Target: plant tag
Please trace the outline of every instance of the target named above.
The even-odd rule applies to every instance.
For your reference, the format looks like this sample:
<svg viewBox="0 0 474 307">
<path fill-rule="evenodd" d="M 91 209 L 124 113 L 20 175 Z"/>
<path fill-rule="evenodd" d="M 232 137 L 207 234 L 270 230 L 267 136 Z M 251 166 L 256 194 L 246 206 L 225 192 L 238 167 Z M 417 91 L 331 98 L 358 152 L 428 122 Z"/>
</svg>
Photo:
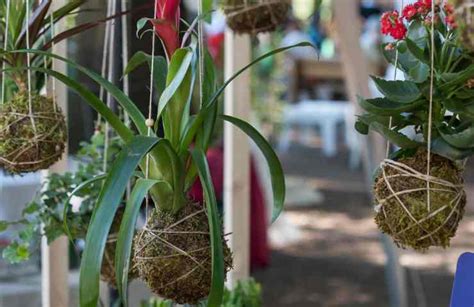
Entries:
<svg viewBox="0 0 474 307">
<path fill-rule="evenodd" d="M 465 253 L 460 256 L 458 261 L 456 273 L 452 292 L 451 301 L 451 307 L 474 307 L 474 253 Z"/>
</svg>

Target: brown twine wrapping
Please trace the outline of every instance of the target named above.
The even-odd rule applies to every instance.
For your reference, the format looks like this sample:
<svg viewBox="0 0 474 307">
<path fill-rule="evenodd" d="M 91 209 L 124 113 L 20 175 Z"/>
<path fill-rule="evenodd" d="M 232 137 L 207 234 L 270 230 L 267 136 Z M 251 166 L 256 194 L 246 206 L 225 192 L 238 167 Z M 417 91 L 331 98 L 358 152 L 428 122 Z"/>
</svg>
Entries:
<svg viewBox="0 0 474 307">
<path fill-rule="evenodd" d="M 454 183 L 444 179 L 418 171 L 414 168 L 404 163 L 386 159 L 381 164 L 381 175 L 377 178 L 375 197 L 378 204 L 375 208 L 378 214 L 376 220 L 383 231 L 391 235 L 397 245 L 404 247 L 409 246 L 417 250 L 424 250 L 431 246 L 439 246 L 448 247 L 450 238 L 455 234 L 459 221 L 462 217 L 466 200 L 462 182 Z M 429 188 L 432 195 L 429 207 L 426 198 Z M 440 157 L 434 156 L 434 169 L 440 161 Z M 437 199 L 442 192 L 443 200 L 447 200 L 445 204 L 440 204 L 441 200 Z M 389 208 L 395 205 L 399 208 Z"/>
<path fill-rule="evenodd" d="M 286 20 L 290 6 L 290 2 L 287 0 L 223 0 L 221 6 L 227 17 L 227 23 L 231 29 L 238 33 L 246 33 L 254 35 L 258 33 L 272 31 L 274 30 Z"/>
<path fill-rule="evenodd" d="M 46 97 L 34 94 L 31 99 L 34 106 L 33 112 L 30 111 L 28 94 L 20 91 L 11 101 L 7 102 L 0 106 L 0 165 L 8 171 L 14 173 L 31 172 L 47 168 L 60 159 L 65 148 L 65 143 L 67 139 L 67 131 L 64 116 L 59 108 L 56 107 L 51 99 Z M 33 128 L 32 118 L 35 123 Z"/>
<path fill-rule="evenodd" d="M 145 227 L 135 238 L 135 245 L 134 258 L 141 278 L 155 294 L 182 304 L 195 304 L 209 294 L 212 276 L 212 262 L 209 227 L 206 210 L 195 204 L 190 204 L 184 207 L 176 219 L 161 212 L 153 211 Z M 226 272 L 230 269 L 232 260 L 231 254 L 226 244 L 224 244 L 224 255 Z"/>
</svg>

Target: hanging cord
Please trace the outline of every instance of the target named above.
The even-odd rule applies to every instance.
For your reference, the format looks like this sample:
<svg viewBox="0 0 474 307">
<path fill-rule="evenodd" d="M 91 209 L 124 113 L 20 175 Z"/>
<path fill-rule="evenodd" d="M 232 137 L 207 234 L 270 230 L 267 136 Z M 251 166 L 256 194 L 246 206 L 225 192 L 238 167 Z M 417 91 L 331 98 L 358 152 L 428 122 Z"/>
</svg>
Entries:
<svg viewBox="0 0 474 307">
<path fill-rule="evenodd" d="M 105 23 L 104 38 L 103 44 L 102 59 L 101 76 L 105 79 L 107 72 L 108 55 L 109 47 L 109 40 L 111 24 L 111 19 Z M 101 84 L 99 91 L 99 97 L 101 101 L 105 101 L 105 89 Z M 112 6 L 110 0 L 107 0 L 107 6 L 106 17 L 111 16 Z M 102 124 L 102 117 L 99 113 L 96 126 L 96 130 L 99 131 Z"/>
<path fill-rule="evenodd" d="M 145 122 L 145 123 L 148 128 L 148 136 L 152 136 L 152 129 L 154 126 L 154 121 L 152 112 L 153 108 L 154 87 L 155 57 L 156 47 L 155 49 L 156 41 L 156 35 L 154 31 L 154 26 L 153 24 L 152 39 L 152 47 L 150 75 L 149 94 L 148 113 L 148 117 Z M 146 163 L 145 176 L 148 180 L 149 174 L 150 156 L 151 155 L 147 154 L 146 159 Z M 149 195 L 147 193 L 146 200 L 146 220 L 148 220 L 149 199 Z M 157 17 L 157 7 L 155 4 L 154 9 L 154 13 L 153 18 Z"/>
<path fill-rule="evenodd" d="M 200 87 L 199 91 L 200 103 L 200 108 L 202 108 L 204 103 L 203 99 L 203 88 L 205 72 L 204 68 L 205 54 L 204 39 L 204 35 L 203 12 L 203 5 L 202 0 L 198 0 L 198 28 L 199 50 L 199 58 L 198 56 L 199 64 L 199 81 Z"/>
<path fill-rule="evenodd" d="M 10 12 L 10 4 L 11 0 L 7 0 L 6 5 L 5 27 L 4 40 L 4 50 L 7 50 L 8 46 L 9 32 Z M 1 103 L 4 104 L 6 97 L 5 88 L 6 90 L 6 70 L 5 72 L 6 67 L 6 63 L 7 62 L 3 61 L 2 66 L 2 89 L 1 87 L 2 92 Z"/>
<path fill-rule="evenodd" d="M 435 34 L 434 36 L 436 18 L 435 13 L 435 0 L 432 0 L 432 8 L 431 31 L 430 37 L 431 39 L 431 60 L 430 58 L 431 64 L 430 82 L 429 105 L 429 110 L 427 144 L 427 149 L 428 153 L 427 160 L 427 171 L 426 173 L 428 177 L 430 176 L 431 158 L 432 129 L 432 122 L 433 104 L 434 82 L 434 71 L 435 49 Z M 430 181 L 427 181 L 427 201 L 428 211 L 431 211 Z"/>
<path fill-rule="evenodd" d="M 114 50 L 116 34 L 115 36 L 116 23 L 114 21 L 110 21 L 108 32 L 109 32 L 108 43 L 108 59 L 107 76 L 107 80 L 112 83 L 114 82 L 114 69 L 115 55 Z M 108 165 L 108 156 L 110 141 L 110 136 L 111 130 L 109 122 L 105 120 L 105 129 L 104 152 L 103 169 L 105 174 L 107 171 Z M 107 91 L 107 107 L 112 110 L 113 104 L 113 97 L 111 93 Z M 110 13 L 112 16 L 116 14 L 117 8 L 117 4 L 116 0 L 112 0 Z"/>
<path fill-rule="evenodd" d="M 393 78 L 395 82 L 397 79 L 398 66 L 399 62 L 399 58 L 398 41 L 395 47 L 395 60 L 394 67 L 395 65 L 394 72 L 394 76 Z M 390 140 L 387 140 L 386 147 L 386 158 L 388 158 L 390 154 L 390 149 L 391 145 Z M 391 131 L 393 123 L 393 118 L 394 117 L 390 116 L 389 121 L 389 128 Z M 404 0 L 401 0 L 401 3 L 400 12 L 402 12 L 404 8 Z"/>
<path fill-rule="evenodd" d="M 56 95 L 56 80 L 55 78 L 51 78 L 51 91 L 50 96 L 53 102 L 53 107 L 55 112 L 59 111 L 58 110 Z M 51 12 L 50 19 L 50 26 L 51 38 L 54 38 L 55 34 L 55 28 L 53 15 Z M 53 58 L 51 61 L 51 68 L 54 72 L 55 68 L 55 61 Z M 51 48 L 53 55 L 55 51 L 55 45 L 54 40 L 51 45 Z M 48 80 L 48 76 L 49 75 L 45 74 L 45 80 Z M 46 82 L 46 88 L 48 91 L 48 87 Z M 45 67 L 47 64 L 46 59 L 45 61 Z"/>
<path fill-rule="evenodd" d="M 121 19 L 122 31 L 122 59 L 123 67 L 125 67 L 129 60 L 129 38 L 128 33 L 129 29 L 128 24 L 128 14 L 123 14 Z M 130 87 L 129 78 L 128 74 L 123 77 L 123 91 L 126 96 L 129 96 L 130 92 Z M 126 127 L 130 127 L 130 118 L 128 113 L 124 109 L 124 119 Z M 123 12 L 127 11 L 128 7 L 127 4 L 127 0 L 121 0 L 121 11 Z"/>
<path fill-rule="evenodd" d="M 38 147 L 38 143 L 36 141 L 37 136 L 37 132 L 36 125 L 33 112 L 32 93 L 32 77 L 30 68 L 31 64 L 31 55 L 29 52 L 26 54 L 27 60 L 27 79 L 28 95 L 28 99 L 29 115 L 35 137 L 36 146 Z M 26 47 L 28 50 L 31 48 L 30 43 L 30 33 L 29 29 L 30 17 L 30 0 L 26 0 Z"/>
</svg>

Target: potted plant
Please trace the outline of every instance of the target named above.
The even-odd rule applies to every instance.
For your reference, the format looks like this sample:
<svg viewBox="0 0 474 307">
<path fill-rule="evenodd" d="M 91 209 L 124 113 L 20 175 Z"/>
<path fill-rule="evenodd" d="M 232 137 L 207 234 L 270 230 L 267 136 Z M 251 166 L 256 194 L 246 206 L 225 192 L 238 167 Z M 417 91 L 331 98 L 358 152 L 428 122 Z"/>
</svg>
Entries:
<svg viewBox="0 0 474 307">
<path fill-rule="evenodd" d="M 396 40 L 383 46 L 386 59 L 403 73 L 405 81 L 392 81 L 371 77 L 384 97 L 372 99 L 359 98 L 359 104 L 367 113 L 360 116 L 356 124 L 356 129 L 363 134 L 373 131 L 378 132 L 399 149 L 382 163 L 375 176 L 374 194 L 377 214 L 375 220 L 381 231 L 392 236 L 397 245 L 423 251 L 432 246 L 448 247 L 463 215 L 466 202 L 462 176 L 462 161 L 472 155 L 474 147 L 474 119 L 471 107 L 474 92 L 468 82 L 474 77 L 473 54 L 460 43 L 458 28 L 453 18 L 454 9 L 451 4 L 421 0 L 404 7 L 402 14 L 396 11 L 384 13 L 381 20 L 382 32 Z"/>
</svg>

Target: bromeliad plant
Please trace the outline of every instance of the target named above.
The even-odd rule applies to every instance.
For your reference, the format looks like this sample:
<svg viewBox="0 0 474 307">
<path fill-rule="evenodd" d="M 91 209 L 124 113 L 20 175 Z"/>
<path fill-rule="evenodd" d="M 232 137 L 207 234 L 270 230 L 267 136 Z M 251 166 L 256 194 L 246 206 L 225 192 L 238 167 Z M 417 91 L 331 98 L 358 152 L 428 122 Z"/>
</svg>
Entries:
<svg viewBox="0 0 474 307">
<path fill-rule="evenodd" d="M 452 5 L 435 2 L 434 13 L 431 0 L 421 0 L 405 7 L 401 15 L 396 11 L 385 13 L 382 17 L 382 33 L 393 37 L 396 41 L 384 45 L 384 53 L 388 61 L 402 71 L 405 81 L 388 81 L 376 77 L 372 78 L 383 97 L 372 99 L 359 99 L 360 105 L 367 113 L 359 117 L 356 128 L 361 134 L 367 134 L 370 130 L 378 132 L 400 149 L 384 162 L 378 172 L 374 190 L 377 207 L 376 222 L 382 231 L 392 236 L 396 243 L 403 247 L 411 247 L 417 250 L 425 250 L 431 246 L 448 247 L 462 217 L 466 201 L 463 185 L 462 172 L 457 162 L 472 155 L 474 148 L 474 110 L 472 105 L 474 94 L 470 81 L 474 76 L 473 54 L 459 42 L 459 34 L 453 16 L 454 11 Z M 427 154 L 426 146 L 430 146 L 431 156 Z"/>
<path fill-rule="evenodd" d="M 159 26 L 173 24 L 168 29 L 180 43 L 177 49 L 168 44 L 168 39 L 160 36 L 167 52 L 167 58 L 149 55 L 141 52 L 133 56 L 125 72 L 129 72 L 143 63 L 149 64 L 158 98 L 157 116 L 146 118 L 123 92 L 99 75 L 64 58 L 43 51 L 21 50 L 13 52 L 47 55 L 57 60 L 63 61 L 85 74 L 98 83 L 114 97 L 133 122 L 133 127 L 129 128 L 119 117 L 91 92 L 79 83 L 60 73 L 46 68 L 33 68 L 37 71 L 49 74 L 75 91 L 105 119 L 126 144 L 110 168 L 97 201 L 88 229 L 80 276 L 80 303 L 82 307 L 96 306 L 98 301 L 100 272 L 108 236 L 130 179 L 136 178 L 124 211 L 118 237 L 115 260 L 118 289 L 124 305 L 127 305 L 128 273 L 132 259 L 136 263 L 140 276 L 157 295 L 182 303 L 195 303 L 207 297 L 208 306 L 220 306 L 223 296 L 225 273 L 231 266 L 230 254 L 223 238 L 221 221 L 217 210 L 216 199 L 205 154 L 218 119 L 227 121 L 237 126 L 254 140 L 267 159 L 271 172 L 274 202 L 273 221 L 277 218 L 283 208 L 285 189 L 283 173 L 279 160 L 269 144 L 251 125 L 237 118 L 218 114 L 220 97 L 227 85 L 243 72 L 256 63 L 272 55 L 297 46 L 312 46 L 307 42 L 278 49 L 261 56 L 239 71 L 221 86 L 217 87 L 213 62 L 203 46 L 197 46 L 192 26 L 180 41 L 177 20 L 179 9 L 174 0 L 157 0 L 157 18 L 150 20 L 161 36 Z M 154 207 L 143 230 L 135 236 L 135 224 L 140 208 L 148 193 L 151 197 Z M 198 176 L 203 186 L 205 203 L 204 209 L 187 198 L 187 192 Z M 197 109 L 191 109 L 194 88 L 201 94 Z M 160 122 L 163 127 L 164 137 L 156 136 Z M 174 7 L 173 14 L 164 14 L 164 9 Z M 147 20 L 141 20 L 137 26 L 142 29 Z"/>
</svg>

